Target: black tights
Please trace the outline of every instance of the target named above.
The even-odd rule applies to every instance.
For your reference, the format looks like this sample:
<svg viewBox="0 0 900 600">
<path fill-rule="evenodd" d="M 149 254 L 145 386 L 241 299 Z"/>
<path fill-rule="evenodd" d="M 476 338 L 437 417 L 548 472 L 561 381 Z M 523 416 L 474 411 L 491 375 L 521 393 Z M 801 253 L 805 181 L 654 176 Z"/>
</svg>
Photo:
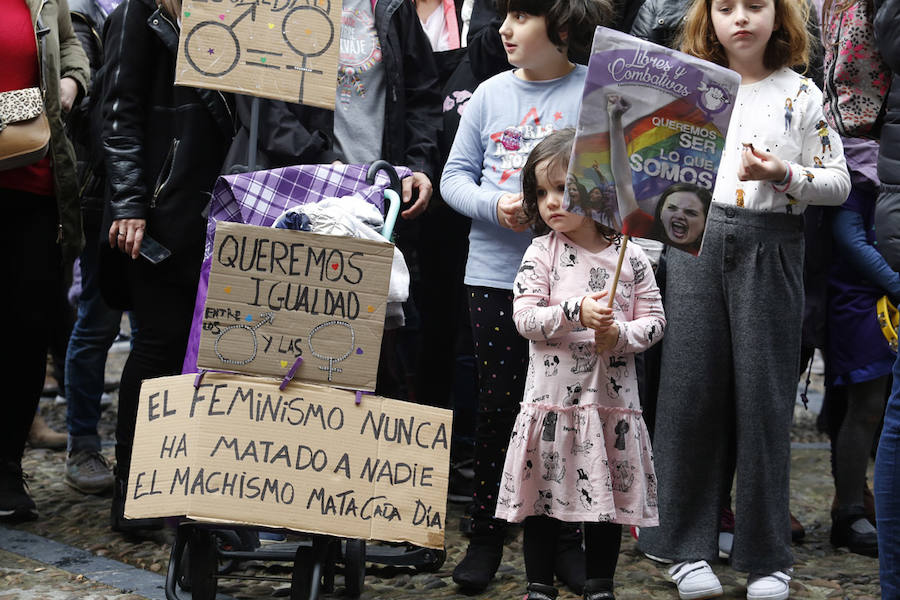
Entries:
<svg viewBox="0 0 900 600">
<path fill-rule="evenodd" d="M 533 516 L 525 519 L 523 547 L 527 581 L 531 583 L 539 583 L 552 586 L 554 582 L 554 566 L 556 554 L 556 548 L 561 522 L 553 518 L 545 516 Z M 613 579 L 619 554 L 622 532 L 622 526 L 615 523 L 583 523 L 585 552 L 585 579 Z"/>
</svg>

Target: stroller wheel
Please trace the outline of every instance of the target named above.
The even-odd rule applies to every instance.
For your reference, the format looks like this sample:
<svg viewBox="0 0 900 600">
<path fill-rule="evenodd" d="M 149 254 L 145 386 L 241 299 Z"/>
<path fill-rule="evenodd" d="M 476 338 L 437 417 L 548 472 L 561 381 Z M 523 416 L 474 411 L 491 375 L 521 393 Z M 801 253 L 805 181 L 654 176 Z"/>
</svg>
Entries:
<svg viewBox="0 0 900 600">
<path fill-rule="evenodd" d="M 425 549 L 425 552 L 422 563 L 417 569 L 424 572 L 437 572 L 443 565 L 446 558 L 446 551 L 442 549 L 438 550 L 434 549 Z"/>
<path fill-rule="evenodd" d="M 345 590 L 346 595 L 352 598 L 358 598 L 361 594 L 365 578 L 366 564 L 366 547 L 365 540 L 359 539 L 348 539 L 345 544 L 343 560 L 344 568 Z"/>
<path fill-rule="evenodd" d="M 189 574 L 189 586 L 193 600 L 215 600 L 217 585 L 217 560 L 216 541 L 212 533 L 204 529 L 196 528 L 191 533 L 187 547 L 187 553 L 188 561 L 186 567 Z"/>
</svg>

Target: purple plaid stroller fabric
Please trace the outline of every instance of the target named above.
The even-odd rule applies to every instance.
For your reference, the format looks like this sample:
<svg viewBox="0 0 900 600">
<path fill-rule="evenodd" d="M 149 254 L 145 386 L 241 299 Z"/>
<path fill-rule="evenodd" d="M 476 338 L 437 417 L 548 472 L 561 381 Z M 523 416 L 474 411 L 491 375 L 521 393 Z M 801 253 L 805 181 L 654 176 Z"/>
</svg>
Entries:
<svg viewBox="0 0 900 600">
<path fill-rule="evenodd" d="M 388 176 L 379 170 L 373 186 L 366 183 L 367 165 L 303 165 L 219 177 L 216 183 L 209 208 L 206 244 L 188 344 L 183 365 L 183 373 L 197 373 L 197 361 L 201 334 L 203 311 L 207 295 L 214 235 L 217 221 L 234 222 L 269 227 L 287 209 L 298 205 L 318 202 L 327 197 L 341 197 L 355 195 L 375 205 L 383 212 L 384 191 L 390 184 Z M 411 175 L 411 171 L 405 167 L 395 167 L 401 180 Z"/>
</svg>

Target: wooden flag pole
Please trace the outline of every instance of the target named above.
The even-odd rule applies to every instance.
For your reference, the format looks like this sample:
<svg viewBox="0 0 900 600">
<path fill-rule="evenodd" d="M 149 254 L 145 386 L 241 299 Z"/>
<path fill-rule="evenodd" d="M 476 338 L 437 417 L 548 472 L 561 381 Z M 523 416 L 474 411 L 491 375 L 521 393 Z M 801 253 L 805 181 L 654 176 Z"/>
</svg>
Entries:
<svg viewBox="0 0 900 600">
<path fill-rule="evenodd" d="M 620 251 L 618 258 L 617 265 L 613 278 L 608 300 L 608 307 L 612 308 L 619 278 L 625 254 L 626 247 L 630 237 L 629 235 L 623 235 Z"/>
<path fill-rule="evenodd" d="M 608 307 L 612 309 L 614 302 L 615 294 L 623 262 L 628 241 L 631 236 L 623 235 L 616 268 L 613 278 L 608 299 Z M 595 343 L 597 348 L 599 348 L 599 341 L 597 337 L 598 334 L 595 333 Z"/>
</svg>

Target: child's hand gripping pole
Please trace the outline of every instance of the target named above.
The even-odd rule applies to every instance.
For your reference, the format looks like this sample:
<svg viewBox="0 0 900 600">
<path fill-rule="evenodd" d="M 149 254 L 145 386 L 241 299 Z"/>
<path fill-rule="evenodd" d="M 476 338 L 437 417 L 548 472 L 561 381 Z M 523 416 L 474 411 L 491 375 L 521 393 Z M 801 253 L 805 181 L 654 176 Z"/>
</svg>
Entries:
<svg viewBox="0 0 900 600">
<path fill-rule="evenodd" d="M 616 267 L 608 297 L 608 307 L 612 308 L 614 304 L 614 300 L 618 282 L 620 275 L 625 253 L 630 236 L 623 235 Z M 599 331 L 595 333 L 595 344 L 597 352 L 602 352 L 608 349 L 608 344 L 604 337 L 606 337 Z"/>
</svg>

